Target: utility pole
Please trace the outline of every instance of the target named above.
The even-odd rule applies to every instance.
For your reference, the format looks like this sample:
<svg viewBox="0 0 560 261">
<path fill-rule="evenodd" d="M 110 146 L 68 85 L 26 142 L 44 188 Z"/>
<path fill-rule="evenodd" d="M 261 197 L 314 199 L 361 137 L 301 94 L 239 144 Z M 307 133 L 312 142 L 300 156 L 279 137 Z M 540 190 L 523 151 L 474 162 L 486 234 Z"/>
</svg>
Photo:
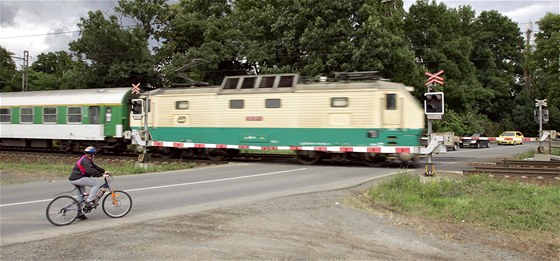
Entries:
<svg viewBox="0 0 560 261">
<path fill-rule="evenodd" d="M 19 57 L 13 56 L 12 57 L 16 59 L 20 59 L 23 60 L 22 69 L 22 92 L 23 92 L 27 91 L 28 81 L 28 76 L 29 56 L 29 52 L 26 50 L 24 50 L 23 55 L 23 57 Z"/>
<path fill-rule="evenodd" d="M 531 92 L 532 88 L 532 77 L 530 72 L 529 63 L 530 54 L 531 50 L 531 46 L 530 41 L 531 43 L 532 27 L 532 23 L 530 23 L 529 27 L 526 32 L 526 37 L 525 54 L 525 58 L 524 75 L 526 87 L 529 92 Z"/>
<path fill-rule="evenodd" d="M 22 82 L 23 82 L 22 91 L 27 91 L 28 83 L 28 76 L 29 58 L 29 53 L 26 49 L 24 52 L 23 68 L 24 67 Z"/>
</svg>

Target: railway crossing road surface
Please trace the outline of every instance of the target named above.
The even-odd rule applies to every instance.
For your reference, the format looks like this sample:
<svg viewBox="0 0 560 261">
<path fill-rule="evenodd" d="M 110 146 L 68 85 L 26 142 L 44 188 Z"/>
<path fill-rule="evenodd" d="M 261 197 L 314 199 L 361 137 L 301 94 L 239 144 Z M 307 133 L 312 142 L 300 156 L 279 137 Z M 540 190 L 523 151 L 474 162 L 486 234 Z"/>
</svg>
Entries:
<svg viewBox="0 0 560 261">
<path fill-rule="evenodd" d="M 52 182 L 32 183 L 1 186 L 0 191 L 0 246 L 21 242 L 44 239 L 56 236 L 109 228 L 141 221 L 194 212 L 270 198 L 349 187 L 374 179 L 379 179 L 399 172 L 400 168 L 374 168 L 358 166 L 343 166 L 321 165 L 307 166 L 295 164 L 273 163 L 234 163 L 231 164 L 170 172 L 123 176 L 116 176 L 112 185 L 115 189 L 121 189 L 129 192 L 133 200 L 133 207 L 128 215 L 120 219 L 113 219 L 106 216 L 100 208 L 88 215 L 89 219 L 81 224 L 79 220 L 66 227 L 55 227 L 46 220 L 45 209 L 49 201 L 58 193 L 71 190 L 72 186 L 65 179 Z M 463 149 L 433 156 L 436 170 L 462 170 L 468 167 L 468 162 L 493 160 L 512 156 L 519 153 L 536 149 L 537 143 L 530 143 L 520 146 L 495 146 L 483 149 Z M 418 169 L 422 168 L 424 162 L 420 161 Z"/>
<path fill-rule="evenodd" d="M 276 197 L 341 188 L 357 185 L 369 180 L 383 178 L 398 172 L 399 168 L 375 168 L 356 166 L 351 167 L 339 166 L 306 166 L 294 164 L 234 163 L 225 165 L 161 173 L 155 173 L 115 177 L 112 186 L 116 189 L 126 190 L 131 195 L 133 202 L 132 211 L 126 216 L 117 220 L 107 217 L 99 207 L 88 215 L 89 219 L 81 224 L 79 220 L 66 227 L 55 227 L 46 220 L 45 211 L 47 204 L 58 193 L 73 189 L 66 179 L 52 182 L 32 183 L 2 186 L 0 190 L 0 245 L 5 245 L 94 230 L 186 213 L 196 212 L 214 208 Z"/>
<path fill-rule="evenodd" d="M 512 158 L 517 155 L 529 151 L 536 151 L 538 146 L 538 142 L 527 142 L 522 145 L 500 145 L 493 144 L 488 148 L 482 148 L 478 149 L 474 148 L 461 148 L 456 151 L 447 151 L 446 153 L 434 154 L 433 159 L 437 173 L 438 170 L 451 171 L 460 171 L 473 168 L 468 165 L 472 162 L 480 162 L 501 160 L 507 158 Z M 419 161 L 418 167 L 423 167 L 427 159 L 423 159 Z"/>
</svg>

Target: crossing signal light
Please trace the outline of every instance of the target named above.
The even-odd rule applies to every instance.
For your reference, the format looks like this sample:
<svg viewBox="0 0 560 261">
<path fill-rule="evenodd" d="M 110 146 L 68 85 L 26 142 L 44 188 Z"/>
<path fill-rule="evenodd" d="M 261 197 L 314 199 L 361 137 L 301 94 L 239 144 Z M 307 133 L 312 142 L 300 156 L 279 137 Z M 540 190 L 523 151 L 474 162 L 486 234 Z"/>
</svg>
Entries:
<svg viewBox="0 0 560 261">
<path fill-rule="evenodd" d="M 549 121 L 549 110 L 547 109 L 542 109 L 542 114 L 543 112 L 542 119 L 544 124 L 548 123 Z"/>
<path fill-rule="evenodd" d="M 144 116 L 144 100 L 142 99 L 132 99 L 131 102 L 131 107 L 132 115 L 135 120 L 139 120 L 143 118 L 141 117 Z"/>
<path fill-rule="evenodd" d="M 547 109 L 542 109 L 542 123 L 544 124 L 548 123 L 550 118 L 549 114 L 549 110 Z M 534 111 L 533 117 L 534 115 L 534 120 L 538 125 L 540 120 L 539 117 L 539 111 L 540 110 L 536 109 Z"/>
<path fill-rule="evenodd" d="M 442 92 L 430 92 L 424 94 L 424 104 L 425 114 L 431 114 L 435 115 L 440 114 L 438 115 L 444 114 L 444 93 Z"/>
</svg>

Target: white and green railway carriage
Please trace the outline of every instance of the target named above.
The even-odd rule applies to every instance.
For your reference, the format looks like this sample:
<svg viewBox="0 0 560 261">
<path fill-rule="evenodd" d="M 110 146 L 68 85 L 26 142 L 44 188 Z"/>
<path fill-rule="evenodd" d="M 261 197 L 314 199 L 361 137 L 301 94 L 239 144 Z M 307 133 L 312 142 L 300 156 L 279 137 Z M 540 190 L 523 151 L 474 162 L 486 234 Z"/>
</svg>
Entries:
<svg viewBox="0 0 560 261">
<path fill-rule="evenodd" d="M 409 92 L 413 89 L 400 84 L 377 79 L 371 72 L 341 74 L 346 80 L 328 80 L 308 81 L 296 74 L 288 74 L 226 77 L 221 86 L 155 90 L 149 93 L 151 111 L 148 115 L 148 127 L 152 139 L 149 143 L 154 151 L 173 153 L 181 152 L 188 155 L 204 153 L 214 159 L 226 158 L 235 155 L 241 149 L 270 150 L 294 150 L 300 162 L 310 164 L 325 158 L 336 160 L 358 159 L 370 164 L 375 164 L 391 157 L 398 157 L 404 161 L 412 160 L 419 152 L 419 140 L 424 127 L 424 112 L 418 101 Z M 141 129 L 145 120 L 131 120 L 131 127 Z M 350 80 L 354 77 L 361 80 Z"/>
<path fill-rule="evenodd" d="M 49 148 L 57 147 L 63 151 L 81 151 L 85 147 L 91 145 L 98 146 L 102 149 L 119 151 L 126 148 L 127 141 L 123 137 L 123 132 L 129 129 L 129 98 L 130 88 L 106 88 L 102 89 L 84 89 L 39 91 L 0 93 L 0 146 L 6 147 Z"/>
</svg>

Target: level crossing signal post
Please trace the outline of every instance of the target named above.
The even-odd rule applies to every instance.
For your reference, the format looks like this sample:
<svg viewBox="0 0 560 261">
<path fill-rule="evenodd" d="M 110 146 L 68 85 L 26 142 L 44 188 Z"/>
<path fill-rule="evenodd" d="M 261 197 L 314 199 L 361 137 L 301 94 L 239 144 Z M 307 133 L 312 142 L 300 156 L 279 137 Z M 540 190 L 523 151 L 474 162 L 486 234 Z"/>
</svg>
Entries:
<svg viewBox="0 0 560 261">
<path fill-rule="evenodd" d="M 544 150 L 542 146 L 542 142 L 545 138 L 543 135 L 543 129 L 542 125 L 548 123 L 549 119 L 549 116 L 548 109 L 546 109 L 547 105 L 547 99 L 541 100 L 535 99 L 535 107 L 538 107 L 536 108 L 534 113 L 536 122 L 539 124 L 539 144 L 538 151 L 542 154 Z M 551 149 L 552 148 L 549 148 L 549 154 Z"/>
<path fill-rule="evenodd" d="M 432 137 L 432 120 L 441 120 L 444 113 L 444 92 L 431 92 L 437 84 L 444 85 L 444 78 L 440 76 L 444 73 L 444 70 L 440 70 L 439 72 L 433 74 L 429 72 L 425 72 L 425 75 L 429 77 L 426 83 L 427 91 L 424 95 L 424 108 L 425 114 L 427 118 L 427 130 L 428 140 L 431 141 Z M 429 152 L 425 170 L 425 176 L 435 176 L 435 167 L 432 160 L 432 152 Z"/>
<path fill-rule="evenodd" d="M 144 139 L 143 152 L 139 155 L 138 159 L 138 163 L 143 164 L 149 164 L 150 160 L 150 156 L 147 152 L 147 147 L 149 138 L 148 125 L 148 117 L 147 117 L 149 110 L 149 90 L 148 95 L 144 99 L 140 98 L 131 100 L 131 106 L 132 116 L 134 120 L 139 120 L 144 119 Z M 136 94 L 140 94 L 140 83 L 136 84 L 132 84 L 133 88 L 132 87 L 131 93 Z"/>
</svg>

